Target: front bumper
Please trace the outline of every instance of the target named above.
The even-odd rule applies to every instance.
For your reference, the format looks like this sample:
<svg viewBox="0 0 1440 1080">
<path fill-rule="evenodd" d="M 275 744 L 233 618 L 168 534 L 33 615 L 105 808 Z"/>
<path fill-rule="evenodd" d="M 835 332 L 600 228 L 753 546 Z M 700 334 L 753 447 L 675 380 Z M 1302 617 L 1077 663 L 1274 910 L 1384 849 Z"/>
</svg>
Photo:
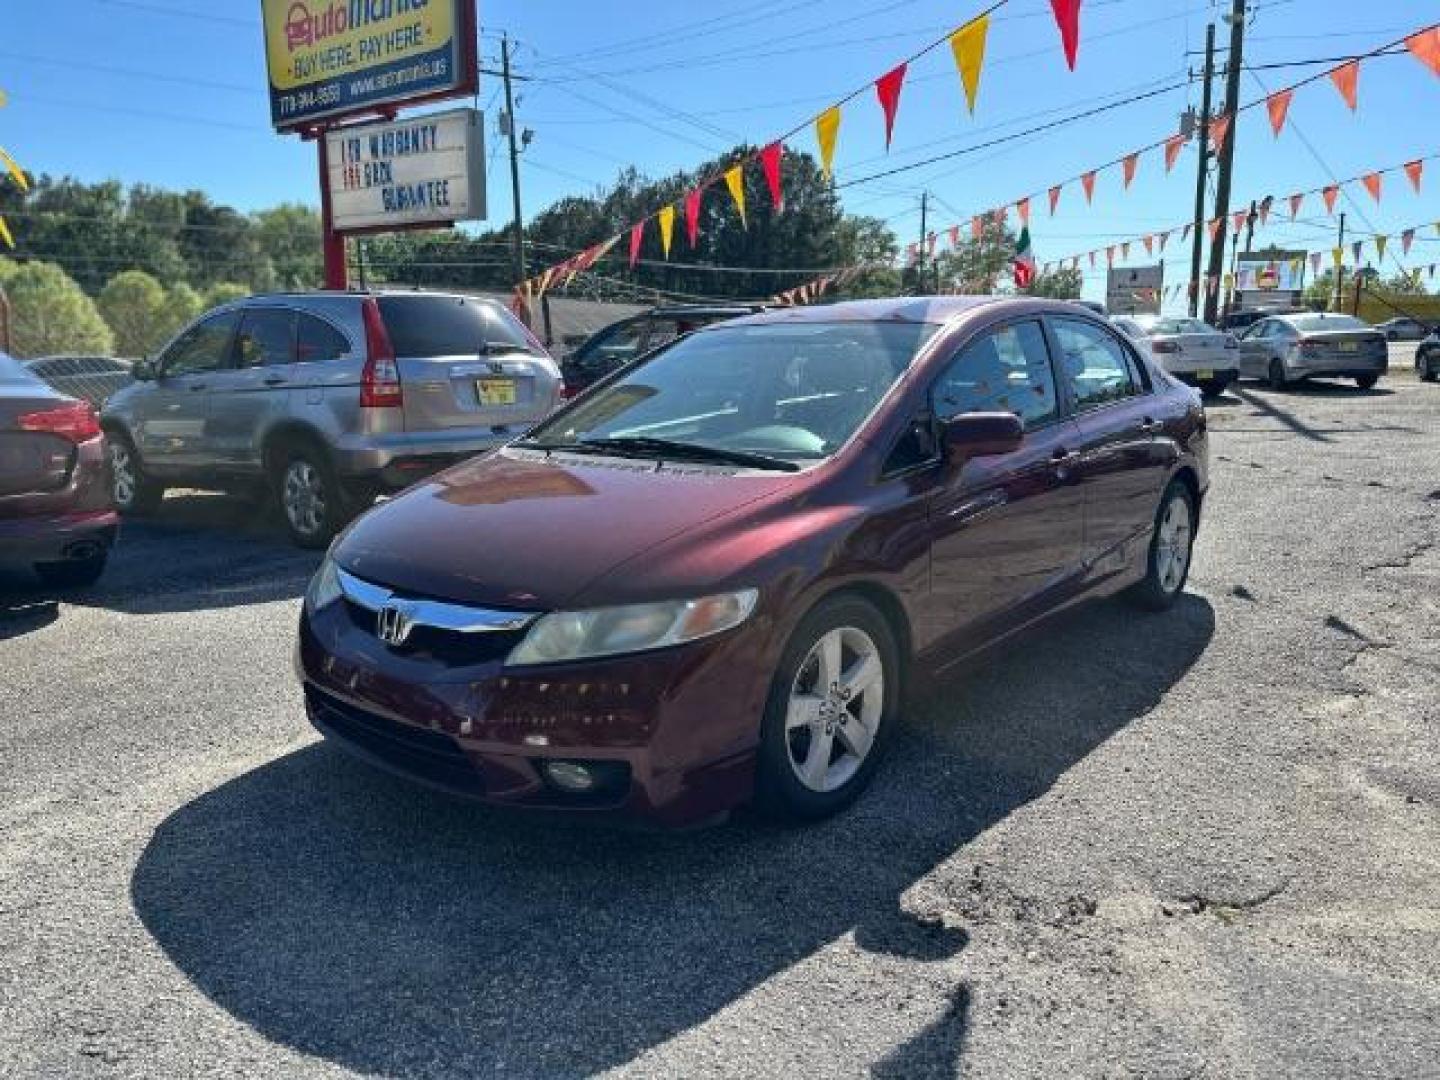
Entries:
<svg viewBox="0 0 1440 1080">
<path fill-rule="evenodd" d="M 501 653 L 473 664 L 449 665 L 428 654 L 396 653 L 381 643 L 343 601 L 301 617 L 296 656 L 310 720 L 331 742 L 371 763 L 425 785 L 494 805 L 646 819 L 672 827 L 706 821 L 749 799 L 753 786 L 755 749 L 768 686 L 761 634 L 750 624 L 716 638 L 647 654 L 525 669 L 506 669 Z M 547 759 L 621 763 L 628 772 L 626 783 L 594 795 L 574 796 L 547 784 L 539 767 Z"/>
</svg>

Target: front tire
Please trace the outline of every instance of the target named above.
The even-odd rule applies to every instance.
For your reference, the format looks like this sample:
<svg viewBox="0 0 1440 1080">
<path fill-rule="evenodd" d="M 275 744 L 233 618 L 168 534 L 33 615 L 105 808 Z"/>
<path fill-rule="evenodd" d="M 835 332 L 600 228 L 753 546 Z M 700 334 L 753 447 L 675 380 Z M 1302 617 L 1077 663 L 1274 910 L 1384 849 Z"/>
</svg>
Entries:
<svg viewBox="0 0 1440 1080">
<path fill-rule="evenodd" d="M 831 815 L 853 802 L 869 783 L 894 730 L 902 691 L 900 657 L 895 635 L 885 618 L 869 603 L 859 597 L 843 596 L 822 602 L 797 627 L 786 646 L 773 679 L 762 724 L 757 775 L 757 801 L 770 815 L 789 820 L 816 820 Z"/>
<path fill-rule="evenodd" d="M 1199 388 L 1203 397 L 1211 399 L 1221 397 L 1229 385 L 1229 380 L 1215 379 L 1202 381 L 1199 385 Z"/>
<path fill-rule="evenodd" d="M 1379 379 L 1379 375 L 1368 375 L 1355 378 L 1356 386 L 1362 390 L 1369 390 L 1374 388 L 1377 384 Z"/>
<path fill-rule="evenodd" d="M 1152 611 L 1162 611 L 1171 607 L 1184 589 L 1191 563 L 1196 519 L 1194 498 L 1184 482 L 1177 480 L 1170 483 L 1162 497 L 1156 517 L 1148 552 L 1146 576 L 1128 591 L 1127 597 L 1139 607 Z"/>
<path fill-rule="evenodd" d="M 111 496 L 115 509 L 126 515 L 147 515 L 155 512 L 163 500 L 165 488 L 147 476 L 134 445 L 126 435 L 113 431 L 107 431 L 107 452 L 109 463 Z"/>
<path fill-rule="evenodd" d="M 281 457 L 275 480 L 279 503 L 291 539 L 298 546 L 309 549 L 323 549 L 346 522 L 346 502 L 343 489 L 325 454 L 310 446 L 302 445 L 287 450 Z"/>
</svg>

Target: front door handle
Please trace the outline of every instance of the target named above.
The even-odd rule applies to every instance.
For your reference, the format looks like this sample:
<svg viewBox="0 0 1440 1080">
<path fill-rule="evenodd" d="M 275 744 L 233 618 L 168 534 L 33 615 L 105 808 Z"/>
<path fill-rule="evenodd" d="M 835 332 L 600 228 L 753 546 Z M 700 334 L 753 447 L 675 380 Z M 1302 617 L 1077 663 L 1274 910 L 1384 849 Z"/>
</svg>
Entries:
<svg viewBox="0 0 1440 1080">
<path fill-rule="evenodd" d="M 285 383 L 286 379 L 282 376 L 276 375 L 272 375 L 263 379 L 263 384 L 267 386 L 276 386 Z"/>
<path fill-rule="evenodd" d="M 1077 452 L 1069 450 L 1063 447 L 1059 447 L 1052 451 L 1051 458 L 1052 464 L 1059 466 L 1073 464 L 1078 462 L 1081 455 Z"/>
<path fill-rule="evenodd" d="M 201 383 L 191 383 L 189 389 L 193 392 L 203 391 L 207 389 L 207 384 Z"/>
<path fill-rule="evenodd" d="M 1160 432 L 1163 428 L 1163 423 L 1148 417 L 1145 417 L 1140 425 L 1139 429 L 1142 434 L 1152 435 Z"/>
</svg>

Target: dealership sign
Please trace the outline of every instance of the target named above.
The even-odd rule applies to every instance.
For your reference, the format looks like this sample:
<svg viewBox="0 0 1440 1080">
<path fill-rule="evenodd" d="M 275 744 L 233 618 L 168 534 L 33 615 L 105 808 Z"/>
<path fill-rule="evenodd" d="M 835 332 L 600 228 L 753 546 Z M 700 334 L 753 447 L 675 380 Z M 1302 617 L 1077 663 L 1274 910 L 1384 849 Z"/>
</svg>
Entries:
<svg viewBox="0 0 1440 1080">
<path fill-rule="evenodd" d="M 269 78 L 272 120 L 277 129 L 288 129 L 328 118 L 418 98 L 430 98 L 465 93 L 474 89 L 476 73 L 470 40 L 473 36 L 474 0 L 261 0 Z"/>
<path fill-rule="evenodd" d="M 1107 275 L 1106 309 L 1112 314 L 1159 314 L 1163 284 L 1163 264 L 1129 268 L 1110 268 Z"/>
<path fill-rule="evenodd" d="M 477 110 L 461 109 L 405 120 L 353 126 L 333 130 L 326 135 L 327 181 L 333 227 L 338 232 L 446 224 L 462 220 L 484 219 L 486 213 L 482 118 Z"/>
<path fill-rule="evenodd" d="M 1304 269 L 1307 255 L 1305 251 L 1286 251 L 1260 258 L 1255 258 L 1244 255 L 1239 256 L 1236 269 L 1237 287 L 1242 292 L 1277 292 L 1288 293 L 1299 292 L 1303 287 Z"/>
</svg>

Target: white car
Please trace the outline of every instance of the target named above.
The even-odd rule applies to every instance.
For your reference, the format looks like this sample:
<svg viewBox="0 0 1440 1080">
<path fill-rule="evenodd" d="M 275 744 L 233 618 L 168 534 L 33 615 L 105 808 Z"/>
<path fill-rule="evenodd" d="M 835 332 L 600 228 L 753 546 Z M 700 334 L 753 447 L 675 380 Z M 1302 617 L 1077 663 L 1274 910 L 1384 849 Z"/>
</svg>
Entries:
<svg viewBox="0 0 1440 1080">
<path fill-rule="evenodd" d="M 1158 364 L 1172 376 L 1199 389 L 1207 397 L 1218 396 L 1239 377 L 1240 345 L 1234 336 L 1193 318 L 1150 315 L 1140 315 L 1123 319 L 1122 329 L 1147 345 Z"/>
</svg>

